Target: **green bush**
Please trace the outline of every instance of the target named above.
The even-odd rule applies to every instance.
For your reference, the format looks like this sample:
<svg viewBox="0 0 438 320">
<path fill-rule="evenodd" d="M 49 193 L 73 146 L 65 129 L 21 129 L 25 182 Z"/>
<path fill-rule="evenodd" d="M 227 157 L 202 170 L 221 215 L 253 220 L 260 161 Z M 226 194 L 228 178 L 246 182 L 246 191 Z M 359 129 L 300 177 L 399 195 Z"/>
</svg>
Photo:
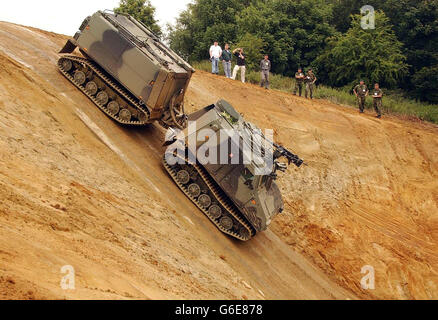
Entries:
<svg viewBox="0 0 438 320">
<path fill-rule="evenodd" d="M 402 44 L 397 38 L 392 29 L 389 20 L 383 12 L 377 11 L 375 15 L 377 28 L 369 30 L 362 29 L 361 24 L 362 15 L 356 15 L 352 16 L 352 25 L 346 34 L 339 34 L 328 39 L 328 44 L 323 53 L 316 59 L 315 63 L 319 72 L 321 81 L 337 87 L 341 87 L 358 81 L 363 78 L 367 83 L 375 83 L 377 82 L 386 87 L 394 87 L 401 81 L 408 71 L 408 66 L 405 62 L 406 58 L 402 53 Z"/>
</svg>

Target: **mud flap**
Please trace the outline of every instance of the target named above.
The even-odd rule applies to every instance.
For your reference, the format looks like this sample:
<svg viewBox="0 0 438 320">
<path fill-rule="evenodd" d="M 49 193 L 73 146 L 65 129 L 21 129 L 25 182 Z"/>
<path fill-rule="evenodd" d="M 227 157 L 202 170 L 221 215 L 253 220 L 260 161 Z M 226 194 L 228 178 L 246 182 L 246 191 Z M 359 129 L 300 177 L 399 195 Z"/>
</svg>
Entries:
<svg viewBox="0 0 438 320">
<path fill-rule="evenodd" d="M 77 46 L 74 41 L 75 40 L 69 39 L 65 45 L 61 50 L 59 53 L 71 53 L 75 50 Z"/>
</svg>

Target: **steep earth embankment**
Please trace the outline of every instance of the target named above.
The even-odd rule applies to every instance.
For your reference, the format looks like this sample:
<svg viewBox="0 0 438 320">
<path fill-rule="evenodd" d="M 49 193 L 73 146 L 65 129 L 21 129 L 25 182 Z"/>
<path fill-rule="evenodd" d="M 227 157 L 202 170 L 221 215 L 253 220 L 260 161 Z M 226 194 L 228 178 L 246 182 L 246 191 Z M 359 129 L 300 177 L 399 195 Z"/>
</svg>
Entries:
<svg viewBox="0 0 438 320">
<path fill-rule="evenodd" d="M 352 110 L 323 101 L 308 101 L 280 92 L 268 91 L 199 72 L 195 74 L 190 86 L 186 103 L 192 111 L 222 98 L 227 99 L 250 120 L 265 128 L 275 128 L 276 141 L 294 149 L 309 165 L 282 175 L 280 184 L 286 203 L 285 213 L 274 221 L 271 229 L 247 243 L 235 241 L 221 234 L 174 185 L 161 166 L 163 130 L 155 125 L 140 130 L 120 127 L 103 114 L 56 70 L 57 51 L 65 42 L 64 36 L 6 23 L 0 25 L 0 298 L 68 298 L 149 298 L 300 299 L 393 298 L 438 298 L 438 292 L 438 181 L 437 177 L 438 129 L 431 125 L 403 121 L 393 117 L 378 121 L 368 116 L 360 116 Z M 76 273 L 76 289 L 64 291 L 60 288 L 61 268 L 64 264 L 74 266 Z M 365 291 L 360 287 L 361 268 L 366 265 L 374 266 L 376 275 L 376 290 Z"/>
</svg>

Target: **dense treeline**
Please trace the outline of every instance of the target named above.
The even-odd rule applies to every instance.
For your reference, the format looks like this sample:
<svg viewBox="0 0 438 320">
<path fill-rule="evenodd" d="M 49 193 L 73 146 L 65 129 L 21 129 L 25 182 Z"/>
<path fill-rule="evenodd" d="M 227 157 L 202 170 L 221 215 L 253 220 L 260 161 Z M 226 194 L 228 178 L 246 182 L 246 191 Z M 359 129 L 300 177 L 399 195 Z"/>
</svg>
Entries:
<svg viewBox="0 0 438 320">
<path fill-rule="evenodd" d="M 336 27 L 339 32 L 346 32 L 349 27 L 350 18 L 350 14 L 362 6 L 368 4 L 374 6 L 374 8 L 382 10 L 387 16 L 398 39 L 403 45 L 402 51 L 409 69 L 407 75 L 398 84 L 416 98 L 433 102 L 438 102 L 438 0 L 348 0 L 336 1 L 328 1 L 335 4 L 334 11 L 333 21 Z"/>
<path fill-rule="evenodd" d="M 312 66 L 318 73 L 318 78 L 327 85 L 337 87 L 350 86 L 360 78 L 370 81 L 377 81 L 389 88 L 401 88 L 415 98 L 438 103 L 438 29 L 438 0 L 248 0 L 195 0 L 179 17 L 176 24 L 170 27 L 168 39 L 172 48 L 190 61 L 199 61 L 208 58 L 208 49 L 215 39 L 222 44 L 228 42 L 235 46 L 242 46 L 247 50 L 250 67 L 255 67 L 263 52 L 271 56 L 273 72 L 289 76 L 294 74 L 298 66 L 308 67 Z M 376 10 L 376 28 L 365 30 L 360 27 L 360 7 L 371 4 Z"/>
</svg>

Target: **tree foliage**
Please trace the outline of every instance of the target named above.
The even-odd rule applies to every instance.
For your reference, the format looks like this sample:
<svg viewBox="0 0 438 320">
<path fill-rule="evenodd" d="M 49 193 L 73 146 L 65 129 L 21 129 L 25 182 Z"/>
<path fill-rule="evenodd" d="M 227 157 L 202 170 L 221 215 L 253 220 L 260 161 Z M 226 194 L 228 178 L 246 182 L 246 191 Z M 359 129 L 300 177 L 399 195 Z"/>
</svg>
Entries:
<svg viewBox="0 0 438 320">
<path fill-rule="evenodd" d="M 190 60 L 200 60 L 208 57 L 208 48 L 215 40 L 222 44 L 226 42 L 236 44 L 250 34 L 263 41 L 263 46 L 260 51 L 267 53 L 272 57 L 274 71 L 278 73 L 293 74 L 298 66 L 310 64 L 323 49 L 325 38 L 334 34 L 335 29 L 328 24 L 331 17 L 331 6 L 326 5 L 326 1 L 320 0 L 272 0 L 268 1 L 256 0 L 196 0 L 193 4 L 189 4 L 188 9 L 181 14 L 175 26 L 170 26 L 168 38 L 172 48 L 180 54 Z"/>
<path fill-rule="evenodd" d="M 381 82 L 387 86 L 400 86 L 413 97 L 429 101 L 436 101 L 436 88 L 433 76 L 438 64 L 438 0 L 194 0 L 180 16 L 175 25 L 170 27 L 168 39 L 172 48 L 191 61 L 198 61 L 208 58 L 208 49 L 215 40 L 222 45 L 226 42 L 237 45 L 244 39 L 257 39 L 256 44 L 246 40 L 247 51 L 260 52 L 260 57 L 249 59 L 251 66 L 262 57 L 262 53 L 269 53 L 274 72 L 286 75 L 293 75 L 297 67 L 316 67 L 319 79 L 329 86 L 342 86 L 361 77 Z M 361 7 L 365 5 L 372 5 L 378 13 L 375 30 L 361 30 L 358 21 Z M 262 48 L 255 48 L 260 45 L 261 40 Z"/>
<path fill-rule="evenodd" d="M 327 47 L 324 54 L 320 55 L 317 60 L 317 64 L 321 66 L 319 70 L 323 70 L 327 78 L 328 82 L 336 86 L 343 86 L 362 79 L 368 82 L 378 82 L 388 87 L 394 87 L 407 73 L 407 65 L 405 62 L 406 58 L 402 53 L 402 43 L 398 41 L 393 31 L 389 20 L 383 12 L 376 12 L 376 29 L 362 29 L 360 24 L 361 16 L 357 15 L 353 16 L 351 28 L 344 34 L 337 35 L 329 39 Z"/>
<path fill-rule="evenodd" d="M 331 17 L 331 7 L 326 5 L 325 1 L 309 0 L 296 1 L 292 0 L 276 0 L 272 1 L 260 1 L 251 6 L 244 9 L 240 14 L 237 20 L 239 27 L 239 32 L 253 34 L 264 41 L 264 50 L 271 56 L 273 63 L 273 72 L 288 75 L 293 75 L 299 66 L 307 66 L 311 64 L 322 51 L 324 47 L 326 38 L 332 36 L 335 32 L 334 28 L 329 25 L 329 21 Z"/>
<path fill-rule="evenodd" d="M 169 26 L 169 32 L 168 39 L 173 49 L 184 57 L 190 60 L 200 60 L 208 58 L 208 50 L 214 41 L 218 41 L 222 45 L 227 42 L 230 43 L 237 43 L 239 36 L 236 21 L 239 12 L 256 0 L 195 0 L 195 2 L 188 5 L 187 10 L 183 11 L 179 17 L 175 26 Z"/>
<path fill-rule="evenodd" d="M 247 33 L 241 37 L 239 41 L 235 46 L 239 48 L 244 48 L 244 52 L 246 56 L 246 63 L 247 67 L 251 70 L 257 70 L 259 67 L 261 58 L 263 55 L 263 49 L 264 45 L 263 40 L 252 34 Z"/>
<path fill-rule="evenodd" d="M 418 98 L 422 100 L 427 100 L 434 103 L 438 103 L 438 64 L 428 67 L 424 67 L 415 73 L 412 80 L 415 88 L 415 92 Z"/>
<path fill-rule="evenodd" d="M 384 2 L 384 9 L 394 26 L 394 29 L 400 41 L 404 43 L 404 52 L 407 57 L 407 63 L 410 65 L 409 76 L 402 84 L 403 87 L 411 92 L 414 97 L 423 100 L 438 102 L 436 95 L 437 90 L 436 81 L 436 67 L 438 63 L 438 1 L 434 0 L 388 0 Z M 431 78 L 435 77 L 435 83 L 432 79 L 424 78 L 427 73 Z"/>
<path fill-rule="evenodd" d="M 427 85 L 433 85 L 434 82 L 423 77 L 428 74 L 432 76 L 438 62 L 438 1 L 434 0 L 328 0 L 334 7 L 334 14 L 333 25 L 341 32 L 346 32 L 349 26 L 351 14 L 358 14 L 361 7 L 366 4 L 371 5 L 377 10 L 383 10 L 389 19 L 397 38 L 403 43 L 402 51 L 407 58 L 407 62 L 409 69 L 408 75 L 399 84 L 413 96 L 418 99 L 437 102 L 436 97 L 434 98 L 431 92 L 436 91 L 436 86 L 426 88 Z"/>
<path fill-rule="evenodd" d="M 343 33 L 347 32 L 351 25 L 351 19 L 352 15 L 359 14 L 362 6 L 367 5 L 372 5 L 376 10 L 381 9 L 380 7 L 375 5 L 373 0 L 328 0 L 333 6 L 333 15 L 332 24 L 338 31 Z"/>
<path fill-rule="evenodd" d="M 143 23 L 152 30 L 153 33 L 160 37 L 162 36 L 162 31 L 155 18 L 155 7 L 151 6 L 150 0 L 121 0 L 118 7 L 114 9 L 114 12 L 119 13 L 123 13 L 128 14 L 132 16 L 137 20 Z"/>
</svg>

